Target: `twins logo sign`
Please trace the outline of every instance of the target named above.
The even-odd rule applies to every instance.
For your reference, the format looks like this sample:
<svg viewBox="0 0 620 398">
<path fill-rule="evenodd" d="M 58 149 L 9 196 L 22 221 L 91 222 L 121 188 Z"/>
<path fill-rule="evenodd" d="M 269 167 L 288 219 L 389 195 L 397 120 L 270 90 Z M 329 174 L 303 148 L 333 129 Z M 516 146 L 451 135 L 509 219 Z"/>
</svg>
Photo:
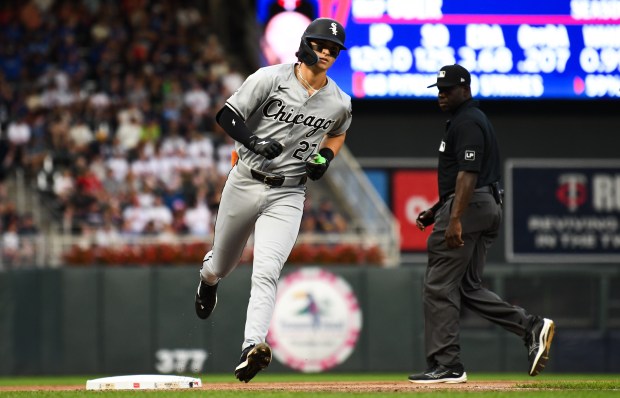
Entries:
<svg viewBox="0 0 620 398">
<path fill-rule="evenodd" d="M 267 339 L 272 348 L 275 358 L 291 368 L 305 372 L 319 372 L 327 370 L 344 362 L 353 351 L 361 331 L 362 315 L 355 295 L 346 281 L 334 274 L 318 268 L 307 268 L 290 274 L 280 281 L 274 314 Z"/>
<path fill-rule="evenodd" d="M 576 212 L 578 208 L 586 203 L 588 195 L 587 190 L 587 178 L 585 174 L 570 173 L 566 174 L 563 174 L 558 177 L 558 187 L 556 191 L 556 198 L 572 213 Z"/>
<path fill-rule="evenodd" d="M 506 210 L 506 256 L 509 261 L 550 262 L 560 264 L 568 262 L 620 262 L 620 161 L 613 159 L 587 159 L 575 160 L 553 159 L 520 159 L 507 162 L 507 191 L 509 195 Z"/>
</svg>

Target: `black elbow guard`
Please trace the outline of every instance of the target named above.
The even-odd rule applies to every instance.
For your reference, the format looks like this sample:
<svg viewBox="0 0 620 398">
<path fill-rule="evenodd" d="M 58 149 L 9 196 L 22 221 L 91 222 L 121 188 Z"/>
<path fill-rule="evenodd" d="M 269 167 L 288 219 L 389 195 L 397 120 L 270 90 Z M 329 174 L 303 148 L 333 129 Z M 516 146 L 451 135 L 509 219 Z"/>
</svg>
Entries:
<svg viewBox="0 0 620 398">
<path fill-rule="evenodd" d="M 234 111 L 227 106 L 224 106 L 216 115 L 216 121 L 224 130 L 228 135 L 245 146 L 247 147 L 250 143 L 253 134 L 248 128 L 242 118 L 235 113 Z"/>
</svg>

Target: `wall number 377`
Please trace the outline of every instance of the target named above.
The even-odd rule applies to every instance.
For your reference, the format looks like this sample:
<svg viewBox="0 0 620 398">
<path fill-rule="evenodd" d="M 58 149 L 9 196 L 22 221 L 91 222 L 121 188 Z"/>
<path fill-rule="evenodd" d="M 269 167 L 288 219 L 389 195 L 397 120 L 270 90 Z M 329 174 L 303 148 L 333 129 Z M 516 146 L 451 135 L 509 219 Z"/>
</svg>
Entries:
<svg viewBox="0 0 620 398">
<path fill-rule="evenodd" d="M 157 361 L 154 368 L 161 373 L 185 372 L 194 373 L 200 373 L 203 369 L 204 364 L 207 359 L 208 355 L 207 351 L 200 349 L 161 349 L 156 352 Z"/>
</svg>

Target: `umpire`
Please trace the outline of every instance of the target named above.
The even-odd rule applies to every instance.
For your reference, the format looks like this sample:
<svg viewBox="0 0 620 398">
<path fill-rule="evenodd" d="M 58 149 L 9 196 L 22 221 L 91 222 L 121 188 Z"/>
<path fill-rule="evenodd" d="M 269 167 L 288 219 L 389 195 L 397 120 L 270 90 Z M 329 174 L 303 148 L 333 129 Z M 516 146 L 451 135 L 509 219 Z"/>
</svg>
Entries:
<svg viewBox="0 0 620 398">
<path fill-rule="evenodd" d="M 511 305 L 483 286 L 481 279 L 488 249 L 497 237 L 502 217 L 502 194 L 499 185 L 501 175 L 499 150 L 494 129 L 486 115 L 478 107 L 478 103 L 472 99 L 470 73 L 460 65 L 448 65 L 441 68 L 437 75 L 437 82 L 429 87 L 438 87 L 438 103 L 441 110 L 451 114 L 439 147 L 438 170 L 438 185 L 440 200 L 431 208 L 419 214 L 416 225 L 421 230 L 434 223 L 433 231 L 428 239 L 428 263 L 426 271 L 423 296 L 425 327 L 425 345 L 427 368 L 425 372 L 408 376 L 410 381 L 416 383 L 463 383 L 468 379 L 460 357 L 459 324 L 461 307 L 465 306 L 492 322 L 523 338 L 528 351 L 529 373 L 533 377 L 543 369 L 547 360 L 555 326 L 552 320 L 530 314 L 522 308 Z"/>
</svg>

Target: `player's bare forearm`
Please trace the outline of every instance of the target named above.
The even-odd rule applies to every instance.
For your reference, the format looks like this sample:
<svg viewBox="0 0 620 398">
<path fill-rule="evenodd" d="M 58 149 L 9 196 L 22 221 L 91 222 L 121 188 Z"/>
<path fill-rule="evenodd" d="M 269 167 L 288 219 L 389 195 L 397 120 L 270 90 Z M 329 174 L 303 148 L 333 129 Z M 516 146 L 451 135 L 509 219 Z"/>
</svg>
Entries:
<svg viewBox="0 0 620 398">
<path fill-rule="evenodd" d="M 339 151 L 343 145 L 346 137 L 346 133 L 336 136 L 326 136 L 321 143 L 320 148 L 327 148 L 331 149 L 334 154 L 334 156 L 338 154 Z"/>
<path fill-rule="evenodd" d="M 321 178 L 327 170 L 331 162 L 341 148 L 344 142 L 346 133 L 344 133 L 338 136 L 325 136 L 322 141 L 317 154 L 314 154 L 312 158 L 305 163 L 306 175 L 312 180 L 317 180 Z"/>
</svg>

